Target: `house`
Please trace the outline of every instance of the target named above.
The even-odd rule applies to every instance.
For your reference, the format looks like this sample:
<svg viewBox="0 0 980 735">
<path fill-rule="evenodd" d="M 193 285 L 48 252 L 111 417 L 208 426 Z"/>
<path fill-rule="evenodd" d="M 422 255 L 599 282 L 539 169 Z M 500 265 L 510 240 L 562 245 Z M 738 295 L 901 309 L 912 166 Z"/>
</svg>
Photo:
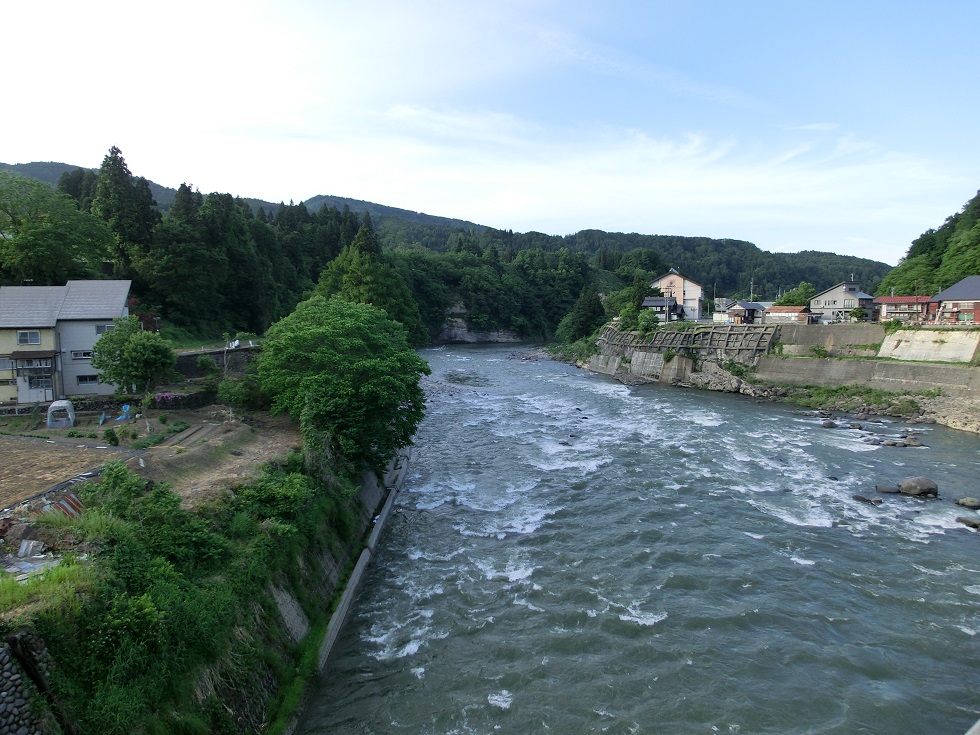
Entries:
<svg viewBox="0 0 980 735">
<path fill-rule="evenodd" d="M 814 316 L 813 320 L 822 323 L 840 322 L 852 320 L 851 312 L 858 308 L 866 309 L 868 319 L 872 313 L 874 297 L 861 291 L 859 283 L 853 280 L 849 280 L 838 284 L 833 287 L 815 295 L 810 301 L 809 306 L 810 311 Z"/>
<path fill-rule="evenodd" d="M 751 324 L 761 322 L 766 305 L 758 302 L 741 300 L 732 303 L 727 310 L 727 323 L 734 324 Z"/>
<path fill-rule="evenodd" d="M 793 323 L 806 324 L 811 322 L 813 316 L 810 312 L 809 307 L 803 306 L 777 306 L 773 305 L 765 309 L 763 316 L 763 322 L 767 324 Z"/>
<path fill-rule="evenodd" d="M 718 323 L 728 323 L 728 309 L 735 305 L 737 301 L 721 297 L 717 297 L 714 302 L 713 322 Z"/>
<path fill-rule="evenodd" d="M 676 270 L 672 268 L 667 273 L 655 279 L 649 284 L 651 288 L 659 288 L 664 297 L 675 299 L 683 310 L 683 318 L 687 320 L 700 321 L 703 313 L 703 305 L 704 291 L 701 285 L 683 276 Z"/>
<path fill-rule="evenodd" d="M 64 286 L 0 286 L 0 403 L 46 403 L 69 396 L 113 394 L 113 386 L 98 383 L 98 371 L 91 367 L 92 352 L 95 344 L 104 332 L 114 328 L 113 319 L 128 315 L 127 301 L 131 282 L 127 280 L 87 281 L 70 281 Z"/>
<path fill-rule="evenodd" d="M 676 321 L 684 319 L 684 309 L 675 298 L 671 298 L 664 296 L 658 297 L 645 297 L 641 305 L 641 310 L 650 310 L 654 312 L 661 322 Z"/>
<path fill-rule="evenodd" d="M 935 314 L 934 322 L 938 324 L 980 324 L 980 275 L 966 277 L 949 288 L 937 294 L 928 301 Z"/>
<path fill-rule="evenodd" d="M 882 322 L 896 320 L 903 322 L 916 324 L 925 321 L 929 308 L 930 296 L 881 296 L 875 298 L 873 302 L 874 320 Z"/>
</svg>

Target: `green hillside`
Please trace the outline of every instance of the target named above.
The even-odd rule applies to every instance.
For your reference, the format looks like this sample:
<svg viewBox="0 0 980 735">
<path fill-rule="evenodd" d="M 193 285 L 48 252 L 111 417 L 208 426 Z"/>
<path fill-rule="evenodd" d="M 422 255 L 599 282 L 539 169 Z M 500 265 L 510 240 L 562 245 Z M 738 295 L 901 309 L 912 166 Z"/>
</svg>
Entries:
<svg viewBox="0 0 980 735">
<path fill-rule="evenodd" d="M 337 196 L 318 196 L 301 203 L 278 204 L 222 193 L 202 194 L 184 184 L 176 191 L 131 173 L 120 151 L 113 147 L 97 171 L 51 162 L 0 166 L 1 229 L 8 235 L 0 248 L 0 283 L 56 284 L 70 278 L 114 277 L 131 279 L 141 318 L 196 336 L 263 332 L 314 291 L 345 294 L 349 300 L 383 301 L 391 314 L 406 300 L 403 321 L 417 343 L 438 336 L 448 309 L 462 304 L 471 329 L 512 330 L 527 338 L 549 338 L 582 297 L 582 313 L 590 313 L 599 294 L 623 293 L 604 302 L 610 317 L 631 301 L 641 302 L 648 282 L 672 268 L 705 286 L 707 296 L 772 300 L 805 281 L 822 290 L 853 277 L 869 292 L 876 290 L 891 267 L 884 263 L 826 252 L 770 253 L 744 240 L 583 230 L 565 235 L 511 231 Z"/>
<path fill-rule="evenodd" d="M 903 260 L 881 283 L 877 291 L 877 295 L 909 295 L 936 294 L 968 276 L 980 274 L 980 191 L 978 194 L 965 204 L 961 212 L 953 215 L 937 230 L 929 229 L 913 242 Z"/>
</svg>

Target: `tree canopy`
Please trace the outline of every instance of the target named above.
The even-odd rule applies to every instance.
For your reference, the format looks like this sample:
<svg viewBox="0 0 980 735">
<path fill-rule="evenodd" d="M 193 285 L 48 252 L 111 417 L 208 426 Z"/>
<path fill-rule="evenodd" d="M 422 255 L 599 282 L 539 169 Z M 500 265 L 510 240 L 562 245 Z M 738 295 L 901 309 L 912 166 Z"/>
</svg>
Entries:
<svg viewBox="0 0 980 735">
<path fill-rule="evenodd" d="M 427 363 L 410 347 L 405 329 L 376 306 L 314 296 L 298 305 L 295 311 L 269 328 L 258 363 L 258 377 L 264 391 L 272 397 L 273 410 L 284 411 L 300 421 L 306 452 L 313 463 L 324 463 L 327 458 L 335 458 L 353 474 L 365 467 L 381 471 L 398 449 L 409 444 L 424 415 L 425 397 L 418 380 L 430 372 Z"/>
<path fill-rule="evenodd" d="M 136 315 L 114 319 L 114 328 L 105 332 L 93 347 L 92 366 L 100 371 L 99 382 L 116 385 L 121 392 L 127 392 L 134 387 L 145 394 L 150 392 L 157 385 L 171 378 L 175 372 L 176 354 L 157 332 L 143 331 Z"/>
<path fill-rule="evenodd" d="M 71 200 L 42 182 L 0 170 L 0 278 L 13 283 L 30 282 L 34 285 L 61 285 L 68 279 L 93 277 L 99 273 L 102 262 L 110 257 L 110 247 L 113 242 L 113 232 L 91 213 L 80 211 Z"/>
<path fill-rule="evenodd" d="M 816 289 L 810 282 L 801 282 L 797 287 L 786 292 L 778 299 L 773 304 L 780 306 L 808 306 L 811 300 L 817 293 Z"/>
<path fill-rule="evenodd" d="M 939 229 L 929 229 L 912 243 L 903 261 L 885 277 L 876 291 L 877 295 L 933 295 L 949 287 L 968 276 L 980 274 L 980 191 L 976 196 L 964 205 L 962 211 L 949 217 Z"/>
</svg>

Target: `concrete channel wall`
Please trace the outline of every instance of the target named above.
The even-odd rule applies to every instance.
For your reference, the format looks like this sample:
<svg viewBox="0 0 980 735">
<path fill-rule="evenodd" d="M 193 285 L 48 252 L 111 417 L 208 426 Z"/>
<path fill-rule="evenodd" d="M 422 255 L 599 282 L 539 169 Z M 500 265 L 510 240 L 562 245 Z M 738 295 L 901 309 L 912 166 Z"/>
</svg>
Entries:
<svg viewBox="0 0 980 735">
<path fill-rule="evenodd" d="M 894 392 L 912 392 L 939 388 L 947 396 L 966 398 L 980 396 L 980 369 L 968 366 L 882 361 L 853 361 L 832 359 L 763 357 L 758 362 L 753 378 L 764 383 L 783 385 L 812 385 L 830 387 L 857 384 L 872 388 Z"/>
<path fill-rule="evenodd" d="M 392 513 L 395 501 L 407 475 L 411 458 L 411 447 L 404 447 L 392 461 L 384 477 L 380 482 L 374 472 L 365 472 L 358 495 L 365 525 L 374 525 L 347 582 L 337 606 L 328 624 L 318 655 L 318 671 L 322 675 L 326 669 L 329 657 L 348 617 L 374 553 L 381 534 Z M 295 607 L 288 599 L 280 600 L 281 595 L 275 598 L 287 628 L 295 629 L 303 622 L 295 620 Z M 300 706 L 284 732 L 291 735 L 298 725 L 304 708 Z"/>
</svg>

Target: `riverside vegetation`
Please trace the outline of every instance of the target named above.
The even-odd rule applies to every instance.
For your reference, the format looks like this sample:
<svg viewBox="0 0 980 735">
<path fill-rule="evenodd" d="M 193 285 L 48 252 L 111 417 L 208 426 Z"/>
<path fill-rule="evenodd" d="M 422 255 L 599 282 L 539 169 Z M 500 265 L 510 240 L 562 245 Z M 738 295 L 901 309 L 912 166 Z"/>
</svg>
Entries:
<svg viewBox="0 0 980 735">
<path fill-rule="evenodd" d="M 319 647 L 331 609 L 332 579 L 344 574 L 327 566 L 356 557 L 359 509 L 355 497 L 362 469 L 386 462 L 396 448 L 409 444 L 425 408 L 419 379 L 429 368 L 409 345 L 405 330 L 376 307 L 314 297 L 269 330 L 255 375 L 225 379 L 224 396 L 247 396 L 290 413 L 300 425 L 305 447 L 267 465 L 259 477 L 190 510 L 168 484 L 148 482 L 119 462 L 108 464 L 98 482 L 85 483 L 77 490 L 87 510 L 72 519 L 52 511 L 32 520 L 50 546 L 62 552 L 62 564 L 22 584 L 5 575 L 0 584 L 3 635 L 26 631 L 44 641 L 50 666 L 35 703 L 49 733 L 225 733 L 282 731 L 315 669 Z M 295 596 L 312 628 L 297 644 L 284 631 L 271 587 L 287 588 Z"/>
</svg>

